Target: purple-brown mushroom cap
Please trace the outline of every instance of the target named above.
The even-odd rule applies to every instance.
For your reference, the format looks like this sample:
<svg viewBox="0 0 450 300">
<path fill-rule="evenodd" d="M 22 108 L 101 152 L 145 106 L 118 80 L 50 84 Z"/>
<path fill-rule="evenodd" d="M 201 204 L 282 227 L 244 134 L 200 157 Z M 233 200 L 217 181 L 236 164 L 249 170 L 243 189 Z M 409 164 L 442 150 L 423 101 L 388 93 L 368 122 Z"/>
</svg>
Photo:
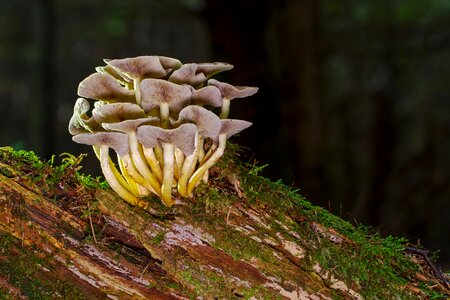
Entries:
<svg viewBox="0 0 450 300">
<path fill-rule="evenodd" d="M 124 102 L 135 102 L 135 96 L 134 91 L 129 90 L 121 85 L 114 77 L 108 74 L 102 73 L 93 73 L 82 81 L 79 85 L 78 90 L 78 95 L 82 97 L 100 100 L 110 102 L 115 102 L 119 101 Z"/>
<path fill-rule="evenodd" d="M 137 137 L 140 142 L 144 147 L 148 148 L 152 148 L 156 146 L 162 146 L 162 143 L 168 143 L 173 145 L 179 149 L 187 156 L 193 153 L 195 146 L 195 135 L 197 128 L 195 124 L 186 123 L 175 129 L 163 129 L 159 127 L 150 125 L 146 125 L 140 126 L 137 130 Z"/>
<path fill-rule="evenodd" d="M 128 135 L 123 133 L 117 132 L 98 132 L 96 133 L 85 133 L 76 135 L 72 137 L 72 140 L 78 143 L 83 144 L 95 146 L 101 146 L 105 145 L 113 149 L 122 157 L 129 153 L 129 148 Z"/>
</svg>

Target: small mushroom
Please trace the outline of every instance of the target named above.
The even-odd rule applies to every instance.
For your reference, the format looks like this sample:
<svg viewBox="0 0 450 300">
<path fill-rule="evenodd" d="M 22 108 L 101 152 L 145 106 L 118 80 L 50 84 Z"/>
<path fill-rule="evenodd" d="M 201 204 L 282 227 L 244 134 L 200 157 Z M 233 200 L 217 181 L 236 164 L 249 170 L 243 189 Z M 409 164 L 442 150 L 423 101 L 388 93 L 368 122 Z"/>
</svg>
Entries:
<svg viewBox="0 0 450 300">
<path fill-rule="evenodd" d="M 258 91 L 258 88 L 254 87 L 238 86 L 234 86 L 230 84 L 218 81 L 214 79 L 210 79 L 208 82 L 208 85 L 215 86 L 220 90 L 223 97 L 223 102 L 220 115 L 221 119 L 225 119 L 228 117 L 230 106 L 230 101 L 237 98 L 242 98 L 250 96 L 254 94 Z"/>
<path fill-rule="evenodd" d="M 168 207 L 172 206 L 174 202 L 171 195 L 174 178 L 174 151 L 175 147 L 181 150 L 185 156 L 189 156 L 194 152 L 195 146 L 195 136 L 197 129 L 194 124 L 184 124 L 175 129 L 163 129 L 155 126 L 147 125 L 140 126 L 137 131 L 137 137 L 144 147 L 151 148 L 158 146 L 162 147 L 164 163 L 163 170 L 163 181 L 161 189 L 161 199 Z"/>
<path fill-rule="evenodd" d="M 192 100 L 193 104 L 198 105 L 209 105 L 213 107 L 221 107 L 223 102 L 221 93 L 219 89 L 217 87 L 213 86 L 208 86 L 195 90 L 194 90 L 192 94 Z"/>
<path fill-rule="evenodd" d="M 122 179 L 118 179 L 118 175 L 111 167 L 109 152 L 110 148 L 114 149 L 121 157 L 127 157 L 129 150 L 127 134 L 110 132 L 99 132 L 97 133 L 85 133 L 76 135 L 72 138 L 75 142 L 99 147 L 99 157 L 103 174 L 110 186 L 118 195 L 131 204 L 136 206 L 137 205 L 146 207 L 146 203 L 141 201 L 126 188 L 122 183 L 126 182 Z"/>
<path fill-rule="evenodd" d="M 93 109 L 92 114 L 93 118 L 98 124 L 107 123 L 114 123 L 134 119 L 138 119 L 146 117 L 146 115 L 142 108 L 138 105 L 133 103 L 111 103 L 109 104 L 99 105 Z"/>
<path fill-rule="evenodd" d="M 87 133 L 96 130 L 101 129 L 97 122 L 92 118 L 93 117 L 89 118 L 86 113 L 90 110 L 90 106 L 88 101 L 83 98 L 78 98 L 75 104 L 73 114 L 69 122 L 68 131 L 69 129 L 70 134 L 75 135 L 82 133 Z"/>
<path fill-rule="evenodd" d="M 144 178 L 145 180 L 149 182 L 152 187 L 157 193 L 159 196 L 161 187 L 160 183 L 162 180 L 162 171 L 157 161 L 156 160 L 148 161 L 151 169 L 147 166 L 146 160 L 144 160 L 142 150 L 137 139 L 136 134 L 137 128 L 142 125 L 147 124 L 151 124 L 155 125 L 160 122 L 158 118 L 140 118 L 142 119 L 126 120 L 121 122 L 115 123 L 103 123 L 102 127 L 108 130 L 116 131 L 128 134 L 131 157 L 133 162 L 137 169 Z"/>
<path fill-rule="evenodd" d="M 196 124 L 198 133 L 196 136 L 196 147 L 193 153 L 185 158 L 180 173 L 178 183 L 178 190 L 181 196 L 186 197 L 188 196 L 187 189 L 187 182 L 194 172 L 197 161 L 201 161 L 203 157 L 198 157 L 203 150 L 203 142 L 204 138 L 210 138 L 214 141 L 217 141 L 222 124 L 220 118 L 212 112 L 200 106 L 190 105 L 181 110 L 179 116 L 179 120 L 176 122 L 191 122 Z"/>
<path fill-rule="evenodd" d="M 135 102 L 135 95 L 134 91 L 129 90 L 121 85 L 114 77 L 108 74 L 100 73 L 95 73 L 90 75 L 81 82 L 80 83 L 78 89 L 78 95 L 82 97 L 100 100 L 110 102 Z"/>
<path fill-rule="evenodd" d="M 183 64 L 180 68 L 174 71 L 170 76 L 168 80 L 171 82 L 179 84 L 188 84 L 196 87 L 205 82 L 210 77 L 220 72 L 232 69 L 233 67 L 232 65 L 225 63 L 217 63 L 202 63 L 198 64 L 194 63 Z"/>
<path fill-rule="evenodd" d="M 144 79 L 140 85 L 141 101 L 141 105 L 147 113 L 158 106 L 160 110 L 160 114 L 161 126 L 164 128 L 170 128 L 170 123 L 169 114 L 177 115 L 180 110 L 190 102 L 192 95 L 192 91 L 190 87 L 186 85 L 180 85 L 169 82 L 165 80 L 157 79 Z"/>
<path fill-rule="evenodd" d="M 219 135 L 218 136 L 218 146 L 214 152 L 195 172 L 189 180 L 188 185 L 187 191 L 188 195 L 192 195 L 192 192 L 195 187 L 197 183 L 203 176 L 206 171 L 215 164 L 218 160 L 223 154 L 226 147 L 226 142 L 228 138 L 235 134 L 236 134 L 252 125 L 252 123 L 242 120 L 226 119 L 221 121 L 222 123 Z"/>
<path fill-rule="evenodd" d="M 133 82 L 136 93 L 136 101 L 139 105 L 141 100 L 139 86 L 140 82 L 145 78 L 161 78 L 166 76 L 173 69 L 181 66 L 181 62 L 175 59 L 167 57 L 149 56 L 139 56 L 137 57 L 121 59 L 105 60 L 106 63 L 117 71 L 123 77 L 129 81 Z"/>
</svg>

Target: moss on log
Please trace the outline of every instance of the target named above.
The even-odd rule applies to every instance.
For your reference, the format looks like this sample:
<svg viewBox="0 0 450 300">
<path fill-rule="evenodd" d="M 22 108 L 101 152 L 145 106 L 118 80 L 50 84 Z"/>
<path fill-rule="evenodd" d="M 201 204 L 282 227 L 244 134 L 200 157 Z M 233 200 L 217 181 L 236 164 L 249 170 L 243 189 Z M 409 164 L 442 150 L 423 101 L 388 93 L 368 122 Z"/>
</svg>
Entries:
<svg viewBox="0 0 450 300">
<path fill-rule="evenodd" d="M 445 278 L 440 278 L 422 256 L 404 250 L 408 243 L 404 239 L 368 234 L 368 228 L 357 228 L 319 207 L 314 206 L 293 190 L 257 175 L 260 168 L 248 166 L 240 162 L 234 153 L 228 153 L 211 173 L 209 185 L 200 186 L 192 199 L 179 199 L 182 204 L 168 209 L 155 198 L 146 199 L 150 204 L 146 211 L 128 205 L 99 180 L 78 173 L 81 157 L 66 155 L 58 166 L 53 161 L 43 162 L 32 153 L 4 148 L 0 150 L 0 299 L 190 299 L 200 297 L 207 299 L 402 299 L 444 298 L 449 295 L 449 286 Z"/>
</svg>

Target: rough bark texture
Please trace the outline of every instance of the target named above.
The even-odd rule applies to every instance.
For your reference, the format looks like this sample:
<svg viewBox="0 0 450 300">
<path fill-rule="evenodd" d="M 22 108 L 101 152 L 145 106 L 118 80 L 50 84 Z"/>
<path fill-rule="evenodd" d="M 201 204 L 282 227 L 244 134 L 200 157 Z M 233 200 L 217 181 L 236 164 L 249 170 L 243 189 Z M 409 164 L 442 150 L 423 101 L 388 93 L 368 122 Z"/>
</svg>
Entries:
<svg viewBox="0 0 450 300">
<path fill-rule="evenodd" d="M 343 228 L 329 226 L 339 218 L 329 215 L 329 224 L 321 224 L 316 216 L 326 214 L 323 210 L 304 204 L 304 211 L 298 206 L 290 207 L 281 214 L 272 204 L 264 202 L 265 191 L 269 189 L 273 192 L 270 196 L 286 202 L 291 191 L 277 190 L 266 181 L 250 181 L 241 174 L 231 174 L 217 168 L 211 175 L 210 186 L 200 190 L 194 199 L 181 199 L 185 204 L 166 209 L 155 198 L 148 212 L 129 206 L 110 190 L 87 188 L 77 174 L 76 159 L 59 167 L 52 167 L 6 150 L 1 150 L 0 161 L 0 299 L 186 299 L 200 297 L 211 299 L 354 299 L 397 296 L 407 299 L 422 298 L 431 295 L 445 295 L 449 286 L 437 277 L 422 257 L 403 254 L 403 248 L 393 254 L 383 250 L 370 252 L 364 243 L 386 243 L 381 240 L 351 240 L 358 235 Z M 389 282 L 390 277 L 381 274 L 381 266 L 388 265 L 402 281 Z M 391 262 L 389 256 L 394 254 L 411 265 L 408 272 Z M 372 269 L 367 261 L 380 261 L 380 271 L 368 269 L 358 274 L 357 263 Z M 350 255 L 349 263 L 356 266 L 343 266 L 341 256 Z M 343 269 L 355 273 L 345 277 Z M 366 272 L 369 280 L 362 278 Z"/>
</svg>

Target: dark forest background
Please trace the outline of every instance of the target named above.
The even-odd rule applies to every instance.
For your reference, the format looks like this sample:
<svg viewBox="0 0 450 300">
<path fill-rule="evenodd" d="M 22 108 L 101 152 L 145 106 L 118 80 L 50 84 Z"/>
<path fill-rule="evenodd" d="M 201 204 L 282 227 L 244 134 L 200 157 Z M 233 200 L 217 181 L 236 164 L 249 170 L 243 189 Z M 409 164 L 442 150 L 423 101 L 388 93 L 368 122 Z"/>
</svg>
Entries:
<svg viewBox="0 0 450 300">
<path fill-rule="evenodd" d="M 381 233 L 401 235 L 434 250 L 440 249 L 441 265 L 450 269 L 450 0 L 382 0 L 374 1 L 340 0 L 226 0 L 126 0 L 0 0 L 0 146 L 31 150 L 46 158 L 64 152 L 89 153 L 82 171 L 99 175 L 98 165 L 90 148 L 73 143 L 66 129 L 76 97 L 77 84 L 107 58 L 121 58 L 142 55 L 158 55 L 173 56 L 185 62 L 225 61 L 234 64 L 235 69 L 221 75 L 219 79 L 240 85 L 260 86 L 259 94 L 233 103 L 230 117 L 250 120 L 255 124 L 234 141 L 247 147 L 246 153 L 249 163 L 268 164 L 263 175 L 296 187 L 312 202 L 327 208 L 349 221 L 372 226 Z"/>
</svg>

